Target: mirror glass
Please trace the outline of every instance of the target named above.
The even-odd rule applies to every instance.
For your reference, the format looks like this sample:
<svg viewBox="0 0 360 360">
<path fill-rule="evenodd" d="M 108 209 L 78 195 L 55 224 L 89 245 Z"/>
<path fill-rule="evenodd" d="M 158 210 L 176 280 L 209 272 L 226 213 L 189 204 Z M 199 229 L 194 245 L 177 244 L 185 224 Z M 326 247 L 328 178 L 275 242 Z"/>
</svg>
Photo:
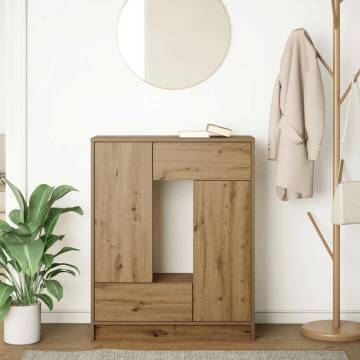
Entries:
<svg viewBox="0 0 360 360">
<path fill-rule="evenodd" d="M 166 89 L 182 89 L 196 85 L 208 78 L 219 68 L 225 58 L 230 46 L 231 28 L 229 16 L 221 0 L 127 0 L 124 5 L 120 14 L 117 29 L 119 46 L 123 58 L 133 72 L 147 83 Z"/>
</svg>

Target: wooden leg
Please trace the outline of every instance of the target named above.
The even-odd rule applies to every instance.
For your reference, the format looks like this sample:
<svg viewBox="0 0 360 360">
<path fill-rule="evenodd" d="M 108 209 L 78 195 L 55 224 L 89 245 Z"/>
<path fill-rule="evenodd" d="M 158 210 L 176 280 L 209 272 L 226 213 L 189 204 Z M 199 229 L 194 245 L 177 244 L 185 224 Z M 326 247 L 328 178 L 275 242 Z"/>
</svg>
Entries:
<svg viewBox="0 0 360 360">
<path fill-rule="evenodd" d="M 254 324 L 256 323 L 252 324 L 252 329 L 251 336 L 253 341 L 257 340 L 256 339 L 256 324 Z"/>
<path fill-rule="evenodd" d="M 96 332 L 95 326 L 94 324 L 90 324 L 89 331 L 90 329 L 90 338 L 91 340 L 95 340 L 95 330 Z"/>
</svg>

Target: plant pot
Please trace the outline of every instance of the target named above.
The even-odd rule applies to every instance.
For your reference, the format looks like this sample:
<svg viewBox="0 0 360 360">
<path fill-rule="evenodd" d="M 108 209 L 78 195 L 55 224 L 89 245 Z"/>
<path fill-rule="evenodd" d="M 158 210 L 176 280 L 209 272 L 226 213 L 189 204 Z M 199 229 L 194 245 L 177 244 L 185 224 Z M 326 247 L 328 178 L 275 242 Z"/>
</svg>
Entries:
<svg viewBox="0 0 360 360">
<path fill-rule="evenodd" d="M 4 341 L 9 344 L 20 345 L 25 345 L 35 343 L 40 340 L 41 318 L 41 305 L 39 302 L 32 305 L 23 306 L 13 305 L 10 309 L 4 320 Z"/>
</svg>

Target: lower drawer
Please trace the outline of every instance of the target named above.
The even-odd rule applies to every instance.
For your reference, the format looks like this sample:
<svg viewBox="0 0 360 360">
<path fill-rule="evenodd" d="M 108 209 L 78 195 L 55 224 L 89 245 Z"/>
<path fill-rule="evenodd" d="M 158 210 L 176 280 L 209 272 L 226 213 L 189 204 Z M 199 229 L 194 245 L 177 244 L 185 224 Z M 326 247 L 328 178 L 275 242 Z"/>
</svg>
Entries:
<svg viewBox="0 0 360 360">
<path fill-rule="evenodd" d="M 186 283 L 133 283 L 95 283 L 95 321 L 192 321 L 192 284 Z"/>
<path fill-rule="evenodd" d="M 153 350 L 157 349 L 157 345 L 162 350 L 165 348 L 169 349 L 169 344 L 175 344 L 176 349 L 183 348 L 184 345 L 194 349 L 198 349 L 204 346 L 208 348 L 210 343 L 212 347 L 220 349 L 225 348 L 239 349 L 239 341 L 244 341 L 255 340 L 255 327 L 253 324 L 235 325 L 220 325 L 216 324 L 210 325 L 183 325 L 182 323 L 178 325 L 95 325 L 94 334 L 95 339 L 100 340 L 119 340 L 123 346 L 137 347 L 135 345 L 142 345 Z"/>
</svg>

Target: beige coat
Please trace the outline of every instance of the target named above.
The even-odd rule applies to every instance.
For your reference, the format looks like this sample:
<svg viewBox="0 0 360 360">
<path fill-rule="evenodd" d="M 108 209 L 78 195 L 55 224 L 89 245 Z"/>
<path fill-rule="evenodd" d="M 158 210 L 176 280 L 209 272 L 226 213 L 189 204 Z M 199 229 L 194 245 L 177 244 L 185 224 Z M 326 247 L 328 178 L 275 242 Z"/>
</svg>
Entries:
<svg viewBox="0 0 360 360">
<path fill-rule="evenodd" d="M 299 29 L 292 32 L 287 42 L 281 62 L 280 71 L 275 85 L 271 110 L 269 133 L 269 160 L 276 160 L 277 164 L 275 184 L 278 197 L 282 200 L 305 198 L 313 197 L 313 174 L 314 162 L 318 157 L 323 135 L 325 113 L 323 85 L 316 52 L 309 36 L 304 29 Z"/>
</svg>

